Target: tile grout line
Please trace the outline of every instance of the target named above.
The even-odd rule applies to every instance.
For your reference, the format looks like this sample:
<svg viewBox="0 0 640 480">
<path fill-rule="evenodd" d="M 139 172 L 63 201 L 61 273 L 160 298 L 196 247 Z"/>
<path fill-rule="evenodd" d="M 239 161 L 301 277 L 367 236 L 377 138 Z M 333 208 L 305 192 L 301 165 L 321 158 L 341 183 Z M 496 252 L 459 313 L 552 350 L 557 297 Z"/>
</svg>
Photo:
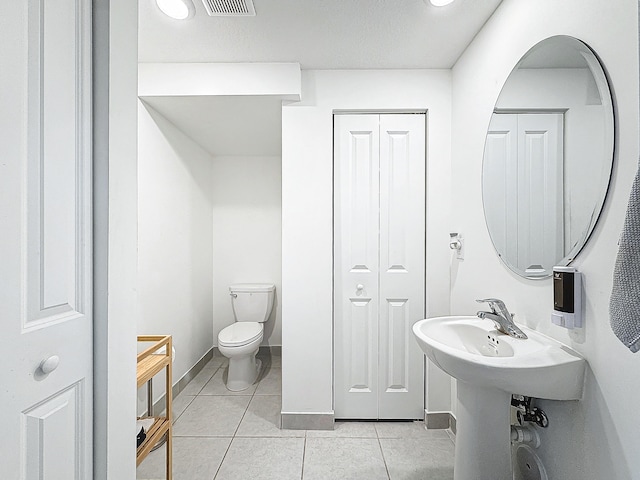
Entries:
<svg viewBox="0 0 640 480">
<path fill-rule="evenodd" d="M 233 434 L 225 452 L 215 473 L 212 479 L 213 480 L 217 477 L 229 451 L 236 437 L 236 434 L 244 418 L 255 393 L 254 391 L 240 420 Z"/>
<path fill-rule="evenodd" d="M 305 430 L 305 435 L 303 445 L 302 465 L 301 466 L 301 480 L 305 479 L 304 478 L 304 468 L 306 453 L 306 443 L 307 439 L 306 435 L 306 431 Z"/>
<path fill-rule="evenodd" d="M 210 378 L 207 380 L 194 396 L 199 396 L 208 383 L 212 380 L 215 375 L 220 369 L 222 366 L 223 365 L 219 365 L 214 371 Z"/>
<path fill-rule="evenodd" d="M 391 478 L 385 455 L 381 443 L 380 439 L 378 436 L 377 440 L 380 450 L 383 461 L 388 479 L 390 480 Z"/>
<path fill-rule="evenodd" d="M 177 417 L 172 421 L 172 425 L 174 425 L 185 412 L 191 404 L 195 400 L 198 395 L 194 395 L 191 400 Z"/>
<path fill-rule="evenodd" d="M 220 462 L 212 479 L 213 480 L 217 477 L 231 446 L 233 442 L 234 437 L 231 437 L 231 439 Z M 212 438 L 214 437 L 210 437 L 208 438 Z"/>
<path fill-rule="evenodd" d="M 195 400 L 200 394 L 206 385 L 210 382 L 213 377 L 221 367 L 223 365 L 219 365 L 214 371 L 212 375 L 203 385 L 198 392 L 194 395 L 184 395 L 187 396 L 192 396 L 193 398 L 192 399 L 186 406 L 182 411 L 172 422 L 172 427 L 186 411 L 188 408 Z M 174 438 L 177 435 L 173 435 Z M 213 361 L 213 358 L 212 360 L 209 361 Z M 174 400 L 176 399 L 171 399 Z"/>
<path fill-rule="evenodd" d="M 376 423 L 374 423 L 374 429 L 376 433 L 377 440 L 380 450 L 383 461 L 388 479 L 390 480 L 391 478 L 387 462 L 381 442 L 380 434 L 377 427 Z"/>
</svg>

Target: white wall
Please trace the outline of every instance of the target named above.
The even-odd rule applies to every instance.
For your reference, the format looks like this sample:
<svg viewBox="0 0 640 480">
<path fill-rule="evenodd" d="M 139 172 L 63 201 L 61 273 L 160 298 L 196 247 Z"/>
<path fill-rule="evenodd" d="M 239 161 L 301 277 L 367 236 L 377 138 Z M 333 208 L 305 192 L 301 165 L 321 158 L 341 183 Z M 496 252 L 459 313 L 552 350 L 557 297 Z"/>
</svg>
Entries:
<svg viewBox="0 0 640 480">
<path fill-rule="evenodd" d="M 93 74 L 94 168 L 94 391 L 94 480 L 118 480 L 135 477 L 135 453 L 131 441 L 135 432 L 135 418 L 136 364 L 135 319 L 137 315 L 136 289 L 137 188 L 136 181 L 137 125 L 137 2 L 129 0 L 115 0 L 108 2 L 93 2 L 92 63 Z"/>
<path fill-rule="evenodd" d="M 332 227 L 333 149 L 333 109 L 349 110 L 428 109 L 427 159 L 427 314 L 431 316 L 449 314 L 449 259 L 448 238 L 451 103 L 449 71 L 404 70 L 360 71 L 303 71 L 302 102 L 283 106 L 282 203 L 282 322 L 283 364 L 282 411 L 288 413 L 333 413 Z M 428 391 L 427 406 L 430 411 L 447 410 L 450 404 L 449 380 L 436 367 L 430 367 L 427 375 Z"/>
<path fill-rule="evenodd" d="M 505 0 L 453 68 L 453 146 L 452 151 L 453 217 L 452 226 L 465 232 L 465 260 L 452 263 L 451 311 L 455 314 L 472 314 L 478 309 L 473 299 L 494 296 L 504 299 L 518 321 L 567 343 L 583 354 L 590 364 L 583 401 L 577 402 L 539 402 L 550 418 L 550 427 L 543 431 L 540 453 L 550 478 L 566 480 L 599 480 L 610 477 L 619 480 L 638 478 L 640 463 L 636 398 L 640 398 L 640 362 L 614 336 L 609 326 L 608 304 L 617 242 L 622 227 L 628 195 L 638 159 L 638 47 L 637 2 L 633 0 L 618 0 L 611 2 L 577 0 L 524 2 L 519 0 Z M 527 50 L 540 40 L 558 34 L 572 35 L 584 41 L 594 49 L 603 62 L 611 81 L 617 108 L 617 142 L 616 161 L 610 194 L 599 224 L 589 243 L 573 264 L 584 273 L 586 300 L 586 326 L 582 331 L 569 332 L 551 324 L 552 294 L 550 280 L 523 280 L 503 266 L 494 252 L 484 222 L 481 197 L 481 169 L 485 135 L 492 111 L 502 85 L 513 67 Z"/>
<path fill-rule="evenodd" d="M 156 111 L 139 101 L 138 116 L 138 272 L 139 314 L 137 326 L 137 334 L 154 335 L 170 334 L 176 351 L 175 362 L 173 366 L 173 380 L 175 384 L 204 355 L 212 348 L 213 317 L 212 306 L 212 238 L 213 234 L 211 181 L 212 157 Z M 158 386 L 153 389 L 156 398 L 164 392 L 163 379 L 158 377 Z M 138 396 L 145 394 L 142 388 Z"/>
<path fill-rule="evenodd" d="M 213 311 L 214 321 L 213 338 L 216 345 L 219 331 L 234 322 L 234 318 L 228 288 L 232 283 L 273 283 L 276 287 L 276 297 L 270 318 L 264 325 L 265 329 L 263 345 L 281 345 L 281 264 L 282 258 L 281 233 L 281 158 L 272 156 L 264 157 L 216 156 L 212 165 L 213 235 Z"/>
</svg>

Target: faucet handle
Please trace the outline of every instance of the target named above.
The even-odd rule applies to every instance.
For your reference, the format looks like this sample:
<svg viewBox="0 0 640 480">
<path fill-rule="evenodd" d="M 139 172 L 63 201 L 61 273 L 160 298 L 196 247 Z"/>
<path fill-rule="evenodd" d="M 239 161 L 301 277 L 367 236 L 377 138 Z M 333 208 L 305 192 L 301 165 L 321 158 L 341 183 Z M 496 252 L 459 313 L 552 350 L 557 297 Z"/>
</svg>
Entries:
<svg viewBox="0 0 640 480">
<path fill-rule="evenodd" d="M 481 303 L 501 303 L 503 302 L 499 299 L 493 298 L 488 298 L 484 299 L 476 299 L 476 302 Z"/>
<path fill-rule="evenodd" d="M 481 303 L 488 303 L 490 307 L 494 313 L 497 313 L 497 311 L 507 311 L 505 303 L 501 300 L 496 298 L 487 298 L 485 299 L 477 299 L 476 302 Z"/>
</svg>

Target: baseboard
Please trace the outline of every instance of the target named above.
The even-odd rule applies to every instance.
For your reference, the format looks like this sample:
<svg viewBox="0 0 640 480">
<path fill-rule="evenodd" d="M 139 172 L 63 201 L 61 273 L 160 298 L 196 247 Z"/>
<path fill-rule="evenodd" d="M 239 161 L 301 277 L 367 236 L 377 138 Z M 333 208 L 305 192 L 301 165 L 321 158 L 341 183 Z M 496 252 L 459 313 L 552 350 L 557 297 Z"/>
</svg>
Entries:
<svg viewBox="0 0 640 480">
<path fill-rule="evenodd" d="M 265 355 L 269 354 L 272 356 L 282 356 L 282 346 L 260 346 L 258 355 Z M 216 356 L 222 356 L 222 355 L 217 347 L 213 347 L 213 355 Z"/>
<path fill-rule="evenodd" d="M 186 386 L 203 368 L 214 356 L 214 348 L 212 348 L 199 359 L 194 366 L 190 369 L 176 382 L 174 384 L 172 388 L 172 398 L 175 398 Z M 165 410 L 166 406 L 166 395 L 164 394 L 153 404 L 153 412 L 161 412 Z"/>
<path fill-rule="evenodd" d="M 334 430 L 334 425 L 335 416 L 334 412 L 303 413 L 283 412 L 281 414 L 281 429 L 300 430 Z"/>
<path fill-rule="evenodd" d="M 424 418 L 425 424 L 427 429 L 451 429 L 454 434 L 456 433 L 456 420 L 451 412 L 427 412 L 425 409 L 425 414 Z"/>
<path fill-rule="evenodd" d="M 269 353 L 273 356 L 282 356 L 282 346 L 261 346 L 260 349 L 260 353 Z"/>
<path fill-rule="evenodd" d="M 191 380 L 196 377 L 207 363 L 213 358 L 214 354 L 214 348 L 212 348 L 199 359 L 194 366 L 190 369 L 173 385 L 172 392 L 174 398 L 182 391 Z"/>
</svg>

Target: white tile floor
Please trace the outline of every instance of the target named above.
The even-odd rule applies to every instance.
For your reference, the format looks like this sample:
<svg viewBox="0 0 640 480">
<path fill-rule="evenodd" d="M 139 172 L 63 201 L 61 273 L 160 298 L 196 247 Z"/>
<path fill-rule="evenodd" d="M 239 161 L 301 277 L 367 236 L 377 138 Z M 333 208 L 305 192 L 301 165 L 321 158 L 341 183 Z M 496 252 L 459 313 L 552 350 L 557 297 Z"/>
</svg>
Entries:
<svg viewBox="0 0 640 480">
<path fill-rule="evenodd" d="M 334 431 L 280 430 L 281 390 L 281 365 L 279 357 L 263 358 L 264 371 L 256 385 L 240 393 L 229 392 L 225 386 L 226 358 L 214 357 L 174 400 L 174 428 L 173 471 L 175 480 L 347 480 L 351 479 L 366 480 L 449 480 L 453 478 L 454 446 L 448 431 L 440 430 L 426 430 L 422 422 L 337 422 Z M 137 470 L 137 480 L 164 479 L 164 448 L 160 448 L 146 459 Z"/>
</svg>

